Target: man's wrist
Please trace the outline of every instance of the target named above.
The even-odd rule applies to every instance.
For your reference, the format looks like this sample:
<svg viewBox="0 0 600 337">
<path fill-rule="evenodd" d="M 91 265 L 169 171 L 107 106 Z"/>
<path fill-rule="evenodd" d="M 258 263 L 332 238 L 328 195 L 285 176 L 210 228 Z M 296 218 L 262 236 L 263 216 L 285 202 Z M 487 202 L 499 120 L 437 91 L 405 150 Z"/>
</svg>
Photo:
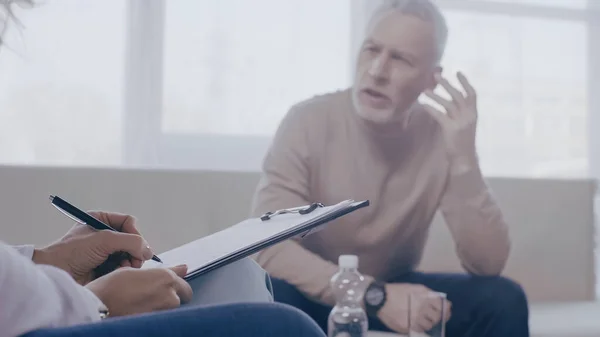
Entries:
<svg viewBox="0 0 600 337">
<path fill-rule="evenodd" d="M 478 157 L 476 153 L 472 153 L 468 154 L 460 154 L 456 155 L 450 159 L 450 171 L 451 175 L 455 176 L 467 174 L 474 171 L 480 171 L 479 166 L 479 161 Z"/>
<path fill-rule="evenodd" d="M 376 317 L 381 309 L 385 305 L 387 298 L 387 293 L 386 288 L 384 283 L 373 280 L 368 285 L 365 291 L 363 302 L 365 310 L 368 315 L 372 317 Z"/>
<path fill-rule="evenodd" d="M 454 196 L 463 201 L 482 196 L 487 190 L 487 186 L 478 161 L 476 154 L 472 154 L 468 155 L 463 155 L 452 158 L 449 163 L 448 183 L 446 192 L 450 195 Z"/>
</svg>

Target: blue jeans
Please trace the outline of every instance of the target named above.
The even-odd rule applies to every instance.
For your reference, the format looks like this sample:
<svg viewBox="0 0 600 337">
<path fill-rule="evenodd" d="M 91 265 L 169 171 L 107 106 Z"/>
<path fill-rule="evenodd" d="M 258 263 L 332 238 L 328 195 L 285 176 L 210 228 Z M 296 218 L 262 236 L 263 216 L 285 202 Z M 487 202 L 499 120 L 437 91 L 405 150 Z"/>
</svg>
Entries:
<svg viewBox="0 0 600 337">
<path fill-rule="evenodd" d="M 528 303 L 522 288 L 516 283 L 504 277 L 492 277 L 474 276 L 462 274 L 427 274 L 416 272 L 412 272 L 391 281 L 393 283 L 406 283 L 421 284 L 433 290 L 446 293 L 448 300 L 452 302 L 452 312 L 451 317 L 446 326 L 446 337 L 524 337 L 529 336 L 528 315 Z M 321 328 L 326 331 L 328 315 L 332 308 L 312 301 L 305 297 L 294 287 L 282 280 L 272 279 L 275 301 L 291 305 L 305 312 L 314 319 Z M 369 330 L 390 331 L 387 327 L 376 318 L 369 318 Z"/>
<path fill-rule="evenodd" d="M 106 336 L 117 337 L 190 337 L 194 336 L 203 337 L 279 337 L 283 336 L 292 337 L 326 337 L 319 327 L 305 314 L 291 307 L 274 303 L 253 303 L 251 304 L 229 304 L 217 306 L 201 307 L 189 307 L 180 309 L 123 318 L 112 318 L 102 322 L 63 328 L 43 329 L 27 334 L 22 337 L 102 337 Z"/>
</svg>

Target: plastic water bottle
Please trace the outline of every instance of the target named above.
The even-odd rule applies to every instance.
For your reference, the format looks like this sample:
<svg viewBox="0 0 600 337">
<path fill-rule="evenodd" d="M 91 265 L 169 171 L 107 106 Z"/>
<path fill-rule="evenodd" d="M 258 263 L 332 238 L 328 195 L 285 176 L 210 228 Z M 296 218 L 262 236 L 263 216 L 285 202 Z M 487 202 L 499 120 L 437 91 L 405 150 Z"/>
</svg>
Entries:
<svg viewBox="0 0 600 337">
<path fill-rule="evenodd" d="M 328 323 L 328 337 L 366 337 L 368 329 L 368 319 L 366 314 L 362 307 L 362 302 L 364 294 L 364 285 L 365 279 L 358 271 L 358 260 L 357 256 L 351 255 L 341 255 L 338 260 L 339 270 L 332 278 L 330 283 L 336 300 L 336 304 L 329 316 Z"/>
</svg>

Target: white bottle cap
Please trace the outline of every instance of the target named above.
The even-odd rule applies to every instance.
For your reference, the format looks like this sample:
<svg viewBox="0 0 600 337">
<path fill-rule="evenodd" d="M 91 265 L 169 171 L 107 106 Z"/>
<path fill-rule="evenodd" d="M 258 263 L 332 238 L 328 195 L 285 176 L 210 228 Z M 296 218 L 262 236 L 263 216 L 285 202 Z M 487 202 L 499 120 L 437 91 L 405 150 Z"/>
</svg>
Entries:
<svg viewBox="0 0 600 337">
<path fill-rule="evenodd" d="M 340 257 L 339 255 L 338 263 L 340 268 L 354 268 L 354 269 L 358 268 L 358 257 L 355 255 L 341 255 Z"/>
</svg>

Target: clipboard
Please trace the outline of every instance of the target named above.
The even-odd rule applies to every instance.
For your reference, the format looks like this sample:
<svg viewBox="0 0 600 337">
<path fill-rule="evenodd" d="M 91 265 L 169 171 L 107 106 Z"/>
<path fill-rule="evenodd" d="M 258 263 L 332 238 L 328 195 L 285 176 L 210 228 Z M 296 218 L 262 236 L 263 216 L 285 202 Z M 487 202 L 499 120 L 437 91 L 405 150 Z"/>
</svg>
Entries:
<svg viewBox="0 0 600 337">
<path fill-rule="evenodd" d="M 165 262 L 161 264 L 150 260 L 145 262 L 141 268 L 169 267 L 181 264 L 188 264 L 188 274 L 183 278 L 189 281 L 216 269 L 249 256 L 278 243 L 296 237 L 304 237 L 319 230 L 323 226 L 336 219 L 362 208 L 369 206 L 369 200 L 362 201 L 346 200 L 335 205 L 325 206 L 319 203 L 265 213 L 261 217 L 248 219 L 228 228 L 188 243 L 158 255 Z"/>
</svg>

